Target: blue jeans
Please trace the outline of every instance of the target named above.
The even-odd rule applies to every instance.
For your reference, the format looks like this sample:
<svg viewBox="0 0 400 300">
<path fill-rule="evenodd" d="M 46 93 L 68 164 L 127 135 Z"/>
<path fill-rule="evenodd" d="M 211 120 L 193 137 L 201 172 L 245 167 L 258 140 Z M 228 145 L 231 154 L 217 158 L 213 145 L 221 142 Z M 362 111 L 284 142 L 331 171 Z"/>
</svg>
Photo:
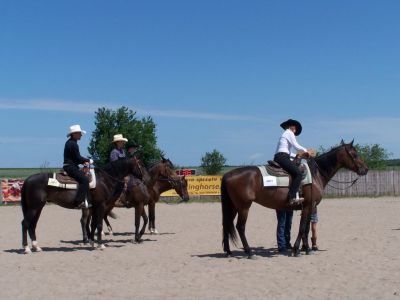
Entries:
<svg viewBox="0 0 400 300">
<path fill-rule="evenodd" d="M 293 215 L 293 211 L 280 210 L 276 210 L 277 220 L 278 221 L 277 226 L 277 238 L 278 250 L 284 250 L 290 248 L 291 230 Z"/>
</svg>

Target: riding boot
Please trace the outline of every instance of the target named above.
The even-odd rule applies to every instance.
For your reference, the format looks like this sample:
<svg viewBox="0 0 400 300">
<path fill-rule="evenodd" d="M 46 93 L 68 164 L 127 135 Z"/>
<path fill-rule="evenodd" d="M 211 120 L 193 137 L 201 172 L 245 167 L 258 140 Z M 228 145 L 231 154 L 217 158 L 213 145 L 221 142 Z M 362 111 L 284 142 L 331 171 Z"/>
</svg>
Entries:
<svg viewBox="0 0 400 300">
<path fill-rule="evenodd" d="M 318 248 L 316 242 L 317 238 L 316 237 L 312 238 L 314 237 L 311 238 L 312 246 L 312 250 L 314 251 L 318 251 Z"/>
</svg>

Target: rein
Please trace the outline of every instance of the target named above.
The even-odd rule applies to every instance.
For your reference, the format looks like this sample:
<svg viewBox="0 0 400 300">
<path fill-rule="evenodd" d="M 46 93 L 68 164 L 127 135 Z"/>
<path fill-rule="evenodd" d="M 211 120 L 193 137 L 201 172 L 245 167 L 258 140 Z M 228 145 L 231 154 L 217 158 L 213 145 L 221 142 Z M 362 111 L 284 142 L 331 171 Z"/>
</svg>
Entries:
<svg viewBox="0 0 400 300">
<path fill-rule="evenodd" d="M 320 173 L 327 181 L 327 186 L 337 190 L 346 190 L 350 188 L 359 180 L 360 176 L 359 175 L 356 179 L 349 181 L 340 181 L 330 178 L 332 179 L 329 179 L 329 175 L 328 177 L 325 172 L 322 170 L 314 158 L 313 160 L 314 162 L 317 167 L 317 168 Z M 340 184 L 350 184 L 350 185 L 344 188 L 340 188 L 329 184 L 330 181 Z M 347 152 L 354 162 L 354 159 L 352 155 L 351 156 L 347 149 L 346 150 Z"/>
</svg>

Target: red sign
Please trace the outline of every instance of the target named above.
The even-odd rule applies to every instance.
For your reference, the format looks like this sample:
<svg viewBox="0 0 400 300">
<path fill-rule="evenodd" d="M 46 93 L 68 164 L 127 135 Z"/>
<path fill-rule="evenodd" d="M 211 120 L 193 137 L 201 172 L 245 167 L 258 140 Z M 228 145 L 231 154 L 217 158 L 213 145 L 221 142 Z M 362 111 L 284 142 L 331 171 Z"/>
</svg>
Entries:
<svg viewBox="0 0 400 300">
<path fill-rule="evenodd" d="M 196 175 L 196 170 L 194 169 L 179 169 L 181 170 L 176 170 L 176 173 L 181 176 L 191 176 Z"/>
</svg>

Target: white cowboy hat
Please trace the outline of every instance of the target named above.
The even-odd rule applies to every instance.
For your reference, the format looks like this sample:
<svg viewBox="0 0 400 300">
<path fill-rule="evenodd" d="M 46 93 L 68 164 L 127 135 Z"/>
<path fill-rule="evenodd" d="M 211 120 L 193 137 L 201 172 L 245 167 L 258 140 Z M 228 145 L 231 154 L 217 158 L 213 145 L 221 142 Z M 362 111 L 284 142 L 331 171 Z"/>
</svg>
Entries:
<svg viewBox="0 0 400 300">
<path fill-rule="evenodd" d="M 129 140 L 125 138 L 124 138 L 122 134 L 118 134 L 113 136 L 113 139 L 112 143 L 120 141 L 126 142 Z"/>
<path fill-rule="evenodd" d="M 82 134 L 86 134 L 86 131 L 82 130 L 80 126 L 81 125 L 76 124 L 78 125 L 74 125 L 70 126 L 69 131 L 67 134 L 67 138 L 68 137 L 73 133 L 77 132 L 81 132 Z"/>
</svg>

